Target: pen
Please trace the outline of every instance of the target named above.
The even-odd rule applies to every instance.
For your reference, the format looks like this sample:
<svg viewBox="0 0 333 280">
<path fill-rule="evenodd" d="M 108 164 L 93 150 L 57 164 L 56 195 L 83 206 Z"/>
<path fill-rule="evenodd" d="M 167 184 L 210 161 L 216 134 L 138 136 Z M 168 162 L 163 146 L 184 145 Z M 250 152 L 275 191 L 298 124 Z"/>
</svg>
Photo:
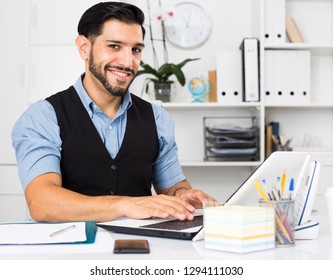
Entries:
<svg viewBox="0 0 333 280">
<path fill-rule="evenodd" d="M 289 235 L 285 227 L 281 221 L 278 215 L 276 213 L 275 218 L 276 222 L 279 228 L 284 236 L 288 241 L 290 243 L 292 243 L 292 240 L 291 240 Z"/>
<path fill-rule="evenodd" d="M 286 143 L 285 139 L 285 135 L 283 133 L 280 138 L 281 140 L 281 144 L 283 147 Z"/>
<path fill-rule="evenodd" d="M 254 182 L 256 187 L 260 194 L 263 200 L 267 201 L 268 200 L 269 200 L 268 196 L 267 196 L 260 185 L 260 184 L 256 179 Z"/>
<path fill-rule="evenodd" d="M 293 199 L 292 198 L 293 193 L 294 189 L 294 178 L 291 178 L 289 188 L 289 200 Z"/>
<path fill-rule="evenodd" d="M 58 235 L 66 232 L 76 228 L 76 227 L 75 225 L 71 225 L 71 226 L 64 228 L 60 230 L 54 232 L 50 234 L 50 237 L 54 237 Z"/>
<path fill-rule="evenodd" d="M 286 178 L 286 171 L 284 171 L 281 179 L 281 197 L 283 197 L 284 190 Z"/>
<path fill-rule="evenodd" d="M 276 190 L 275 186 L 274 188 L 273 186 L 272 190 L 271 194 L 272 193 L 273 200 L 277 201 L 280 200 L 280 196 Z"/>
<path fill-rule="evenodd" d="M 272 200 L 270 196 L 270 188 L 267 183 L 266 179 L 264 179 L 260 182 L 262 182 L 262 188 L 265 194 L 267 194 L 269 198 L 269 200 Z"/>
</svg>

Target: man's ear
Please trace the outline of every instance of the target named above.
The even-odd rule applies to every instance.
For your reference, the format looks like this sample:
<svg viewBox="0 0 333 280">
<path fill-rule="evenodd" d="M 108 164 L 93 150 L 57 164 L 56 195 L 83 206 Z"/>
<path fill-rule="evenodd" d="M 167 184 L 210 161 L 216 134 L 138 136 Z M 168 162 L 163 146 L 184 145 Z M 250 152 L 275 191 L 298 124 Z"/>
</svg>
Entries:
<svg viewBox="0 0 333 280">
<path fill-rule="evenodd" d="M 76 41 L 75 41 L 80 55 L 83 60 L 87 60 L 89 58 L 91 46 L 91 43 L 89 39 L 82 35 L 78 35 L 80 36 L 77 36 Z"/>
</svg>

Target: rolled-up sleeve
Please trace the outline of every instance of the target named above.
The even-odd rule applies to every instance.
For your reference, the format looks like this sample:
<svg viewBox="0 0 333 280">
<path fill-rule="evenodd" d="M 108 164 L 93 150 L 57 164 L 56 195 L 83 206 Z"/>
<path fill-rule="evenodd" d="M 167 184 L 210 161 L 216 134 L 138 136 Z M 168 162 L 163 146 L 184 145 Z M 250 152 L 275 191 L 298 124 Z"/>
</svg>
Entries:
<svg viewBox="0 0 333 280">
<path fill-rule="evenodd" d="M 51 104 L 45 100 L 41 100 L 29 107 L 22 115 L 15 124 L 12 131 L 12 143 L 15 150 L 20 180 L 24 190 L 33 178 L 46 173 L 53 172 L 60 174 L 61 140 L 55 112 Z"/>
<path fill-rule="evenodd" d="M 171 187 L 185 179 L 182 169 L 179 162 L 178 155 L 178 150 L 177 145 L 175 141 L 174 129 L 174 125 L 172 120 L 168 112 L 163 108 L 155 104 L 152 104 L 154 113 L 160 147 L 159 154 L 154 164 L 154 169 L 153 184 L 156 189 L 163 189 Z"/>
</svg>

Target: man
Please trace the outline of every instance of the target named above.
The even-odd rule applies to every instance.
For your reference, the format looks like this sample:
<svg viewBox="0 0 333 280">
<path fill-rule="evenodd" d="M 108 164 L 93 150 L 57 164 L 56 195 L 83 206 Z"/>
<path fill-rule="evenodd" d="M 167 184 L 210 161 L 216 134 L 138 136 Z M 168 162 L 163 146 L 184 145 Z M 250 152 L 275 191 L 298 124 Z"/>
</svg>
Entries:
<svg viewBox="0 0 333 280">
<path fill-rule="evenodd" d="M 12 137 L 17 159 L 20 177 L 32 218 L 37 221 L 78 221 L 83 220 L 106 221 L 125 216 L 133 218 L 166 217 L 174 217 L 181 220 L 193 219 L 193 211 L 202 205 L 203 200 L 214 200 L 202 191 L 191 189 L 190 184 L 186 181 L 177 158 L 177 149 L 174 139 L 172 123 L 166 111 L 129 93 L 128 89 L 139 67 L 143 48 L 145 31 L 143 27 L 144 17 L 142 11 L 133 5 L 116 2 L 106 2 L 94 5 L 84 13 L 78 25 L 78 35 L 76 42 L 79 53 L 85 64 L 85 72 L 72 87 L 34 104 L 22 115 L 13 128 Z M 152 183 L 158 195 L 152 196 L 150 191 Z"/>
</svg>

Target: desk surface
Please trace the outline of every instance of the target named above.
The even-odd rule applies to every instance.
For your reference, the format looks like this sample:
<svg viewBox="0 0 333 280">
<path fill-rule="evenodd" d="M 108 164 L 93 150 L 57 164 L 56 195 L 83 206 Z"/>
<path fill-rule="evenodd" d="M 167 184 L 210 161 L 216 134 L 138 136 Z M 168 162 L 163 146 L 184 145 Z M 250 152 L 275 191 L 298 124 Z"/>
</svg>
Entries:
<svg viewBox="0 0 333 280">
<path fill-rule="evenodd" d="M 4 260 L 27 259 L 44 259 L 48 260 L 59 259 L 73 259 L 77 260 L 82 259 L 93 259 L 97 260 L 112 259 L 123 260 L 121 259 L 142 260 L 198 260 L 202 259 L 221 260 L 315 260 L 322 260 L 333 259 L 333 237 L 331 236 L 327 217 L 314 217 L 314 220 L 320 221 L 320 226 L 319 237 L 314 240 L 296 240 L 295 247 L 279 248 L 243 254 L 204 249 L 204 241 L 200 241 L 196 242 L 161 238 L 147 237 L 132 235 L 118 234 L 98 228 L 95 244 L 47 245 L 30 245 L 0 246 L 0 259 Z M 112 253 L 114 240 L 119 239 L 144 239 L 149 241 L 151 250 L 150 254 L 146 254 L 116 255 Z"/>
</svg>

